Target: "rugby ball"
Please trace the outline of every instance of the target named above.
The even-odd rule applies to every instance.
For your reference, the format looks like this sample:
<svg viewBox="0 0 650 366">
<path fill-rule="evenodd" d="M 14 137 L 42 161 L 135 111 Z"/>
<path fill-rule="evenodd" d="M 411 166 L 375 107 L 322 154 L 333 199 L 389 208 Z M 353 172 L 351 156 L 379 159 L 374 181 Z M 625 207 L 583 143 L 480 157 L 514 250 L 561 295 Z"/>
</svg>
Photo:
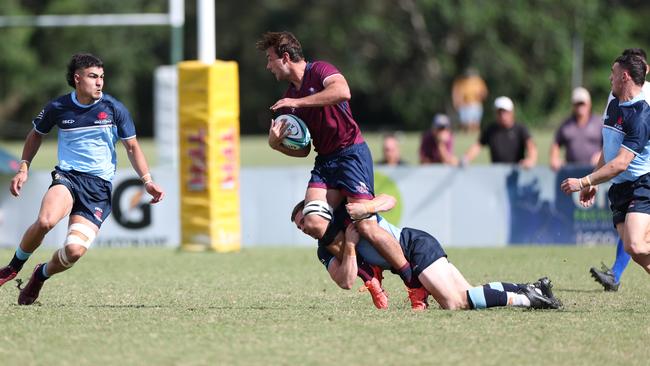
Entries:
<svg viewBox="0 0 650 366">
<path fill-rule="evenodd" d="M 279 116 L 274 120 L 277 122 L 281 122 L 288 125 L 288 135 L 283 140 L 281 144 L 290 149 L 297 150 L 303 149 L 311 143 L 311 138 L 309 130 L 306 124 L 301 119 L 294 115 L 290 114 L 284 114 Z"/>
</svg>

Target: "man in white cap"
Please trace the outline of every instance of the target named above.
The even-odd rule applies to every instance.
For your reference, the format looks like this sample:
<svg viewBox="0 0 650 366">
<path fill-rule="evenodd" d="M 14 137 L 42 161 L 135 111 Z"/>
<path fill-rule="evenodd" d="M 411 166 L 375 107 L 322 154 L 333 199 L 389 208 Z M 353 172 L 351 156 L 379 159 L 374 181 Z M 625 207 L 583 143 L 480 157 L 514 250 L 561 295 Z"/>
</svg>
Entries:
<svg viewBox="0 0 650 366">
<path fill-rule="evenodd" d="M 525 168 L 531 168 L 536 164 L 537 158 L 537 148 L 527 128 L 523 124 L 516 123 L 514 115 L 514 104 L 511 99 L 505 96 L 502 96 L 495 99 L 494 105 L 496 112 L 496 122 L 491 124 L 479 134 L 479 140 L 472 145 L 470 147 L 464 156 L 462 162 L 468 164 L 477 157 L 480 152 L 482 146 L 488 146 L 490 150 L 491 161 L 494 163 L 515 163 L 520 165 Z"/>
<path fill-rule="evenodd" d="M 571 164 L 591 166 L 595 166 L 598 161 L 602 144 L 602 119 L 598 116 L 592 113 L 592 106 L 589 92 L 584 87 L 578 87 L 573 90 L 571 98 L 572 106 L 572 115 L 563 122 L 556 132 L 550 151 L 550 168 L 557 172 L 564 164 L 560 155 L 561 148 L 565 147 L 565 163 Z"/>
</svg>

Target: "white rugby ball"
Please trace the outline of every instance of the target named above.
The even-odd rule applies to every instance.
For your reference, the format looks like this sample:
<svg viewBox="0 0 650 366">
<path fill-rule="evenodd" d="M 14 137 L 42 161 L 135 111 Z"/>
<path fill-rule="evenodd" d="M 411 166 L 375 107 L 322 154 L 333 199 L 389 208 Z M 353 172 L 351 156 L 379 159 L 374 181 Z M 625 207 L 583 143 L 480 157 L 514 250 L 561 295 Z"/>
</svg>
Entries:
<svg viewBox="0 0 650 366">
<path fill-rule="evenodd" d="M 309 130 L 306 124 L 301 119 L 294 115 L 290 114 L 283 114 L 275 118 L 276 123 L 281 122 L 288 125 L 288 135 L 283 139 L 282 144 L 289 149 L 298 150 L 302 149 L 309 145 L 311 141 L 311 138 Z"/>
</svg>

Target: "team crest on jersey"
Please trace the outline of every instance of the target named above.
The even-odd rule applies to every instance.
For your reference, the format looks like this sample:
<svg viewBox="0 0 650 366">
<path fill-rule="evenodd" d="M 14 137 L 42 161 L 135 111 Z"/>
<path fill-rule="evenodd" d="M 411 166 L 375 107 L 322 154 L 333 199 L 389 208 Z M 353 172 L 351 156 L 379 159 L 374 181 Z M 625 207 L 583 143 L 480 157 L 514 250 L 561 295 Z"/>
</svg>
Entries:
<svg viewBox="0 0 650 366">
<path fill-rule="evenodd" d="M 101 222 L 102 222 L 103 210 L 101 208 L 97 207 L 95 207 L 94 210 L 94 217 Z"/>
<path fill-rule="evenodd" d="M 617 129 L 618 128 L 622 128 L 623 120 L 621 116 L 619 116 L 616 122 Z"/>
<path fill-rule="evenodd" d="M 97 116 L 97 120 L 93 123 L 95 124 L 99 124 L 101 125 L 108 124 L 112 123 L 112 121 L 109 117 L 108 113 L 104 111 L 100 111 Z"/>
</svg>

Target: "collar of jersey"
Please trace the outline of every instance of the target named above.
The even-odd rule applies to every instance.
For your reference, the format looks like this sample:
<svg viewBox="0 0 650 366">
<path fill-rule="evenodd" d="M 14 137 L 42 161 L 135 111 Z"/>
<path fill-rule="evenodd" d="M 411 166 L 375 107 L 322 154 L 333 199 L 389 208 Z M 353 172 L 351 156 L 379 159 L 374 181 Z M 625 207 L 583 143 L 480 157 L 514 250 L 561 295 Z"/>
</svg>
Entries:
<svg viewBox="0 0 650 366">
<path fill-rule="evenodd" d="M 619 106 L 630 106 L 633 104 L 642 100 L 645 100 L 645 96 L 643 91 L 640 92 L 640 93 L 631 100 L 623 102 L 619 102 Z"/>
<path fill-rule="evenodd" d="M 71 98 L 74 104 L 82 108 L 89 108 L 91 107 L 100 101 L 103 97 L 103 92 L 102 94 L 99 99 L 98 99 L 92 103 L 87 105 L 83 104 L 81 104 L 78 100 L 76 96 L 76 91 L 73 91 L 71 94 Z"/>
</svg>

